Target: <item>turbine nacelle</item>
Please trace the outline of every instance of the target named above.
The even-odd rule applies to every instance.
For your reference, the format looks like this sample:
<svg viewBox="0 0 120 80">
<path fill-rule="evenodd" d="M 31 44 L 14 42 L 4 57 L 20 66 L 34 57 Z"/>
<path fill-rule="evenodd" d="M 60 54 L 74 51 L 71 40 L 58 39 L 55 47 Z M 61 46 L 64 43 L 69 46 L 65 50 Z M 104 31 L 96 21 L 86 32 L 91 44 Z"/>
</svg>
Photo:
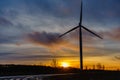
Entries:
<svg viewBox="0 0 120 80">
<path fill-rule="evenodd" d="M 95 36 L 101 39 L 103 39 L 103 38 L 91 30 L 83 26 L 77 26 L 73 28 L 61 35 L 58 37 L 61 37 L 74 30 L 81 27 L 82 28 L 87 31 L 94 35 Z"/>
</svg>

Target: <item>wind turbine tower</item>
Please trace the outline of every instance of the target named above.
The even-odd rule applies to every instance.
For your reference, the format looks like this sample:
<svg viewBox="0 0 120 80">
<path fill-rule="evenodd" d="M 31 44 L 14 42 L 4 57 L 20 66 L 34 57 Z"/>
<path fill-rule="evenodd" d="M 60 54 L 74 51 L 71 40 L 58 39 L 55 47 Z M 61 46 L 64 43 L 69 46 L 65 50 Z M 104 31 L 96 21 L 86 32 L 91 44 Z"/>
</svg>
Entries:
<svg viewBox="0 0 120 80">
<path fill-rule="evenodd" d="M 82 0 L 81 1 L 81 5 L 80 16 L 80 20 L 78 26 L 77 26 L 73 28 L 61 35 L 58 37 L 62 37 L 68 33 L 78 28 L 79 28 L 79 44 L 80 58 L 80 69 L 82 72 L 83 68 L 83 47 L 82 42 L 83 44 L 82 39 L 82 29 L 83 29 L 89 32 L 95 36 L 101 39 L 103 39 L 103 38 L 89 29 L 83 26 L 82 24 L 82 20 L 83 14 L 82 16 L 83 12 L 83 5 Z"/>
</svg>

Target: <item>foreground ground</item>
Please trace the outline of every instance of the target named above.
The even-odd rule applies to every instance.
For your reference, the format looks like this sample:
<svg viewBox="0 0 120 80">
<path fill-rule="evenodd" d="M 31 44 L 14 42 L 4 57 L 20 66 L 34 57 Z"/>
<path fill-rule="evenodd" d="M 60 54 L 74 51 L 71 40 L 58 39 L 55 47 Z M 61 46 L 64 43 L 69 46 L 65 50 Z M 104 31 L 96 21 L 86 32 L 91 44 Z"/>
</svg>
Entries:
<svg viewBox="0 0 120 80">
<path fill-rule="evenodd" d="M 80 71 L 79 69 L 71 68 L 66 69 L 62 68 L 56 68 L 41 66 L 32 66 L 16 65 L 1 65 L 0 68 L 0 77 L 9 76 L 16 76 L 31 75 L 33 77 L 35 76 L 33 75 L 38 75 L 39 78 L 39 75 L 43 75 L 50 74 L 50 76 L 46 76 L 41 79 L 44 80 L 120 80 L 120 71 L 114 71 L 98 70 L 88 70 Z M 56 75 L 57 74 L 66 74 L 64 75 Z M 68 74 L 68 73 L 72 73 L 73 74 Z M 29 79 L 32 80 L 36 80 L 34 79 Z M 51 75 L 54 74 L 55 74 L 55 75 Z M 27 80 L 29 80 L 28 78 Z"/>
</svg>

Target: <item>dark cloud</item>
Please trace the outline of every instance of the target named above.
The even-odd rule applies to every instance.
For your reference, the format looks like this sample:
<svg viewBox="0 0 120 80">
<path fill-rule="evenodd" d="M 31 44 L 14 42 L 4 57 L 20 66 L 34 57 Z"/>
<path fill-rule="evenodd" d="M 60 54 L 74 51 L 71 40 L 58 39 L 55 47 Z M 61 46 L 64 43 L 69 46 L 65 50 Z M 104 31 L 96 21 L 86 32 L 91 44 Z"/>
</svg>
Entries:
<svg viewBox="0 0 120 80">
<path fill-rule="evenodd" d="M 0 59 L 3 60 L 7 59 L 8 60 L 50 60 L 54 59 L 67 58 L 75 58 L 80 56 L 60 56 L 48 55 L 50 54 L 46 55 L 17 55 L 17 53 L 0 53 Z"/>
<path fill-rule="evenodd" d="M 12 22 L 2 17 L 0 17 L 0 27 L 7 26 L 12 26 L 13 25 Z"/>
<path fill-rule="evenodd" d="M 38 44 L 47 45 L 51 45 L 62 42 L 62 39 L 60 38 L 59 37 L 60 34 L 58 33 L 54 33 L 40 32 L 35 32 L 31 33 L 27 35 L 27 39 L 32 42 Z"/>
<path fill-rule="evenodd" d="M 14 56 L 10 58 L 9 56 L 10 61 L 11 60 L 15 60 L 13 59 L 18 60 L 32 60 L 30 59 L 35 60 L 48 60 L 55 59 L 66 58 L 70 58 L 79 57 L 77 56 L 59 56 L 45 55 L 29 55 L 25 56 Z"/>
<path fill-rule="evenodd" d="M 0 52 L 0 56 L 9 56 L 10 55 L 15 53 L 5 52 Z"/>
</svg>

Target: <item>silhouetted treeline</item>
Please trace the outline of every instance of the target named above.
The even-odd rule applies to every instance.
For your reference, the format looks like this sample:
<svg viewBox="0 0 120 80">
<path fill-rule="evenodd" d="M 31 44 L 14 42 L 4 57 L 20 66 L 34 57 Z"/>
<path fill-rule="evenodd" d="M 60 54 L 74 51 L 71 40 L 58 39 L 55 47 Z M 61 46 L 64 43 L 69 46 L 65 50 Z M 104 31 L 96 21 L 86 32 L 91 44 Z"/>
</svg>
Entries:
<svg viewBox="0 0 120 80">
<path fill-rule="evenodd" d="M 73 68 L 66 68 L 68 69 L 60 68 L 55 68 L 47 66 L 43 66 L 29 65 L 0 65 L 0 76 L 9 76 L 7 75 L 11 76 L 14 75 L 12 76 L 19 75 L 29 75 L 44 74 L 52 74 L 67 73 L 74 73 L 79 72 L 79 69 Z"/>
</svg>

